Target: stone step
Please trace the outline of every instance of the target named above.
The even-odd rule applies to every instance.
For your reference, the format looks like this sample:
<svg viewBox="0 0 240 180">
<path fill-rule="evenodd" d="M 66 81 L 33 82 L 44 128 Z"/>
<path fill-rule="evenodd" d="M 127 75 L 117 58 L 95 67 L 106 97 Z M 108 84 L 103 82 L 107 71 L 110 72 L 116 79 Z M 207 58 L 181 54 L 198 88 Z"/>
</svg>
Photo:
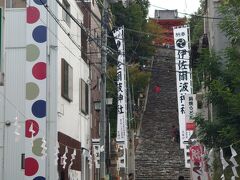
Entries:
<svg viewBox="0 0 240 180">
<path fill-rule="evenodd" d="M 151 80 L 149 86 L 148 102 L 147 103 L 146 110 L 143 116 L 142 123 L 141 131 L 139 139 L 139 144 L 136 150 L 136 154 L 135 158 L 136 162 L 136 180 L 149 180 L 153 179 L 162 180 L 176 180 L 178 176 L 183 175 L 186 179 L 190 179 L 190 175 L 189 170 L 184 167 L 184 157 L 183 150 L 180 150 L 178 143 L 171 141 L 171 127 L 178 124 L 177 104 L 176 85 L 176 74 L 173 72 L 168 72 L 170 67 L 170 63 L 161 63 L 161 61 L 154 61 L 153 68 L 154 66 L 156 71 L 152 72 Z M 169 56 L 174 56 L 173 51 L 165 50 L 161 50 L 157 53 L 164 54 L 169 54 Z M 160 93 L 156 94 L 153 90 L 158 83 L 161 89 Z M 172 64 L 174 61 L 172 59 Z"/>
</svg>

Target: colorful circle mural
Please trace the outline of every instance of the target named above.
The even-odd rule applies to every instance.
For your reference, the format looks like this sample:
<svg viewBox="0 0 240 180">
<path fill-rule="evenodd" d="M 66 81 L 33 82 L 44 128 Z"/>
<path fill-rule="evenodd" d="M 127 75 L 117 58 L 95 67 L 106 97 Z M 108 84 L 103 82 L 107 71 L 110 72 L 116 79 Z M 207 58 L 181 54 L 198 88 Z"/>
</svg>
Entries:
<svg viewBox="0 0 240 180">
<path fill-rule="evenodd" d="M 36 45 L 32 44 L 30 44 L 26 46 L 26 55 L 27 61 L 31 61 L 30 62 L 34 61 L 38 58 L 40 54 L 40 50 L 39 49 Z"/>
<path fill-rule="evenodd" d="M 38 26 L 33 30 L 32 34 L 33 38 L 36 42 L 41 43 L 46 42 L 47 36 L 47 30 L 46 26 L 41 25 L 39 26 Z"/>
<path fill-rule="evenodd" d="M 47 20 L 47 13 L 46 9 L 43 5 L 47 5 L 47 0 L 29 0 L 28 3 L 32 6 L 28 6 L 26 10 L 26 27 L 27 31 L 26 38 L 26 69 L 25 73 L 26 81 L 25 113 L 27 117 L 25 121 L 25 177 L 26 180 L 45 180 L 46 172 L 46 159 L 41 157 L 45 155 L 42 153 L 43 137 L 46 137 L 46 93 L 46 75 L 47 67 L 46 63 L 47 55 L 47 26 L 46 28 Z"/>
<path fill-rule="evenodd" d="M 35 3 L 39 5 L 43 5 L 47 3 L 47 0 L 34 0 Z"/>
<path fill-rule="evenodd" d="M 38 138 L 34 140 L 33 143 L 32 151 L 34 155 L 35 154 L 37 156 L 43 156 L 42 152 L 43 148 L 41 147 L 43 143 L 42 140 L 42 138 Z"/>
<path fill-rule="evenodd" d="M 46 101 L 42 100 L 37 100 L 39 101 L 34 102 L 32 106 L 32 113 L 35 117 L 40 118 L 42 118 L 46 116 Z"/>
<path fill-rule="evenodd" d="M 31 100 L 35 99 L 39 94 L 39 88 L 37 84 L 32 82 L 30 82 L 26 84 L 26 99 Z"/>
<path fill-rule="evenodd" d="M 25 121 L 25 136 L 29 138 L 32 138 L 32 134 L 33 136 L 33 137 L 37 135 L 39 131 L 39 126 L 38 124 L 35 120 L 29 119 Z M 32 127 L 32 131 L 31 129 Z M 34 134 L 33 132 L 34 130 Z"/>
<path fill-rule="evenodd" d="M 35 78 L 39 80 L 45 79 L 46 77 L 46 63 L 44 62 L 39 62 L 37 63 L 33 66 L 32 73 Z"/>
<path fill-rule="evenodd" d="M 39 177 L 36 177 L 32 180 L 46 180 L 46 178 L 41 176 L 37 176 Z"/>
<path fill-rule="evenodd" d="M 27 8 L 27 23 L 31 23 L 30 24 L 34 23 L 38 21 L 40 17 L 40 13 L 38 9 L 35 7 L 31 6 Z"/>
<path fill-rule="evenodd" d="M 38 162 L 34 158 L 28 157 L 30 158 L 26 158 L 25 161 L 25 175 L 28 176 L 32 176 L 36 174 L 38 172 L 39 166 Z"/>
</svg>

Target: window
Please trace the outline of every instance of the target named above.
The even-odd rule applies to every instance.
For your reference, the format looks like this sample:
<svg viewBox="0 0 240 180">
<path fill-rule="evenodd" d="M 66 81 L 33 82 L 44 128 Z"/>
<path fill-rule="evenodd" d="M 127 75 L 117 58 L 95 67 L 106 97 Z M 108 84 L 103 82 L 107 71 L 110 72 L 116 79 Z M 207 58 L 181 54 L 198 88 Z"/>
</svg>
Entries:
<svg viewBox="0 0 240 180">
<path fill-rule="evenodd" d="M 86 116 L 88 113 L 89 99 L 88 95 L 89 97 L 89 88 L 87 83 L 85 83 L 85 82 L 82 78 L 80 81 L 80 104 L 81 112 L 85 114 Z"/>
<path fill-rule="evenodd" d="M 70 102 L 73 100 L 73 70 L 71 66 L 64 60 L 66 59 L 62 59 L 61 66 L 61 93 L 62 97 L 63 97 Z"/>
<path fill-rule="evenodd" d="M 64 9 L 62 9 L 62 16 L 63 20 L 67 23 L 68 26 L 70 26 L 70 17 Z M 70 13 L 70 5 L 67 0 L 63 0 L 63 5 L 68 12 Z"/>
<path fill-rule="evenodd" d="M 25 8 L 26 6 L 26 4 L 25 0 L 9 0 L 5 1 L 6 3 L 6 8 Z M 3 4 L 2 0 L 1 3 L 0 3 L 2 7 L 4 7 Z"/>
</svg>

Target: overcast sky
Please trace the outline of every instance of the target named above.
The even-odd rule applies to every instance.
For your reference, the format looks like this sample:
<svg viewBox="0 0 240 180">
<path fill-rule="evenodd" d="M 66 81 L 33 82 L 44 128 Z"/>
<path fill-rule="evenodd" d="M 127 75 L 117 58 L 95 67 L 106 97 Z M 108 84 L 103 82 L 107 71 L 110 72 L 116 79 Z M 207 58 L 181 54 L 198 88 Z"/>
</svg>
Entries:
<svg viewBox="0 0 240 180">
<path fill-rule="evenodd" d="M 149 13 L 149 17 L 154 17 L 154 13 L 155 9 L 162 10 L 162 8 L 168 9 L 171 10 L 177 9 L 179 13 L 178 14 L 180 17 L 185 16 L 179 12 L 186 13 L 187 13 L 191 14 L 197 11 L 197 10 L 200 5 L 200 4 L 199 0 L 149 0 L 150 4 Z"/>
</svg>

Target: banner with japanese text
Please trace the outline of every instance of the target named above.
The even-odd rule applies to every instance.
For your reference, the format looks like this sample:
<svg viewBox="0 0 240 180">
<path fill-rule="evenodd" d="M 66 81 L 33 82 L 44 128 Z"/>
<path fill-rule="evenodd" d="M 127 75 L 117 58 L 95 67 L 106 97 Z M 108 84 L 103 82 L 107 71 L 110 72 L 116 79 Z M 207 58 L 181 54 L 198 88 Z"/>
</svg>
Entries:
<svg viewBox="0 0 240 180">
<path fill-rule="evenodd" d="M 176 73 L 177 92 L 178 104 L 178 116 L 179 120 L 180 140 L 180 148 L 185 148 L 186 146 L 183 141 L 188 141 L 191 135 L 192 130 L 191 132 L 186 130 L 185 113 L 186 112 L 185 107 L 185 95 L 187 94 L 191 94 L 192 89 L 191 84 L 191 71 L 189 65 L 189 53 L 190 49 L 189 34 L 189 27 L 187 26 L 183 26 L 179 27 L 175 27 L 173 28 L 174 38 L 175 51 Z"/>
<path fill-rule="evenodd" d="M 100 168 L 100 151 L 101 153 L 100 146 L 100 139 L 92 139 L 93 149 L 92 148 L 93 154 L 93 159 L 95 164 L 95 168 L 98 169 Z"/>
<path fill-rule="evenodd" d="M 185 97 L 185 113 L 186 129 L 188 131 L 194 131 L 196 127 L 196 125 L 194 121 L 194 117 L 196 116 L 197 110 L 197 105 L 196 94 L 186 94 Z"/>
<path fill-rule="evenodd" d="M 118 94 L 117 113 L 117 134 L 116 141 L 125 144 L 127 148 L 127 106 L 126 81 L 125 54 L 124 32 L 124 28 L 123 26 L 116 29 L 118 30 L 113 31 L 113 33 L 118 50 L 119 53 L 117 63 L 117 90 Z"/>
<path fill-rule="evenodd" d="M 204 147 L 201 145 L 195 145 L 190 147 L 190 161 L 191 167 L 190 169 L 192 180 L 208 180 L 210 179 L 209 175 L 207 162 L 207 158 L 205 158 L 206 155 L 204 151 Z"/>
</svg>

